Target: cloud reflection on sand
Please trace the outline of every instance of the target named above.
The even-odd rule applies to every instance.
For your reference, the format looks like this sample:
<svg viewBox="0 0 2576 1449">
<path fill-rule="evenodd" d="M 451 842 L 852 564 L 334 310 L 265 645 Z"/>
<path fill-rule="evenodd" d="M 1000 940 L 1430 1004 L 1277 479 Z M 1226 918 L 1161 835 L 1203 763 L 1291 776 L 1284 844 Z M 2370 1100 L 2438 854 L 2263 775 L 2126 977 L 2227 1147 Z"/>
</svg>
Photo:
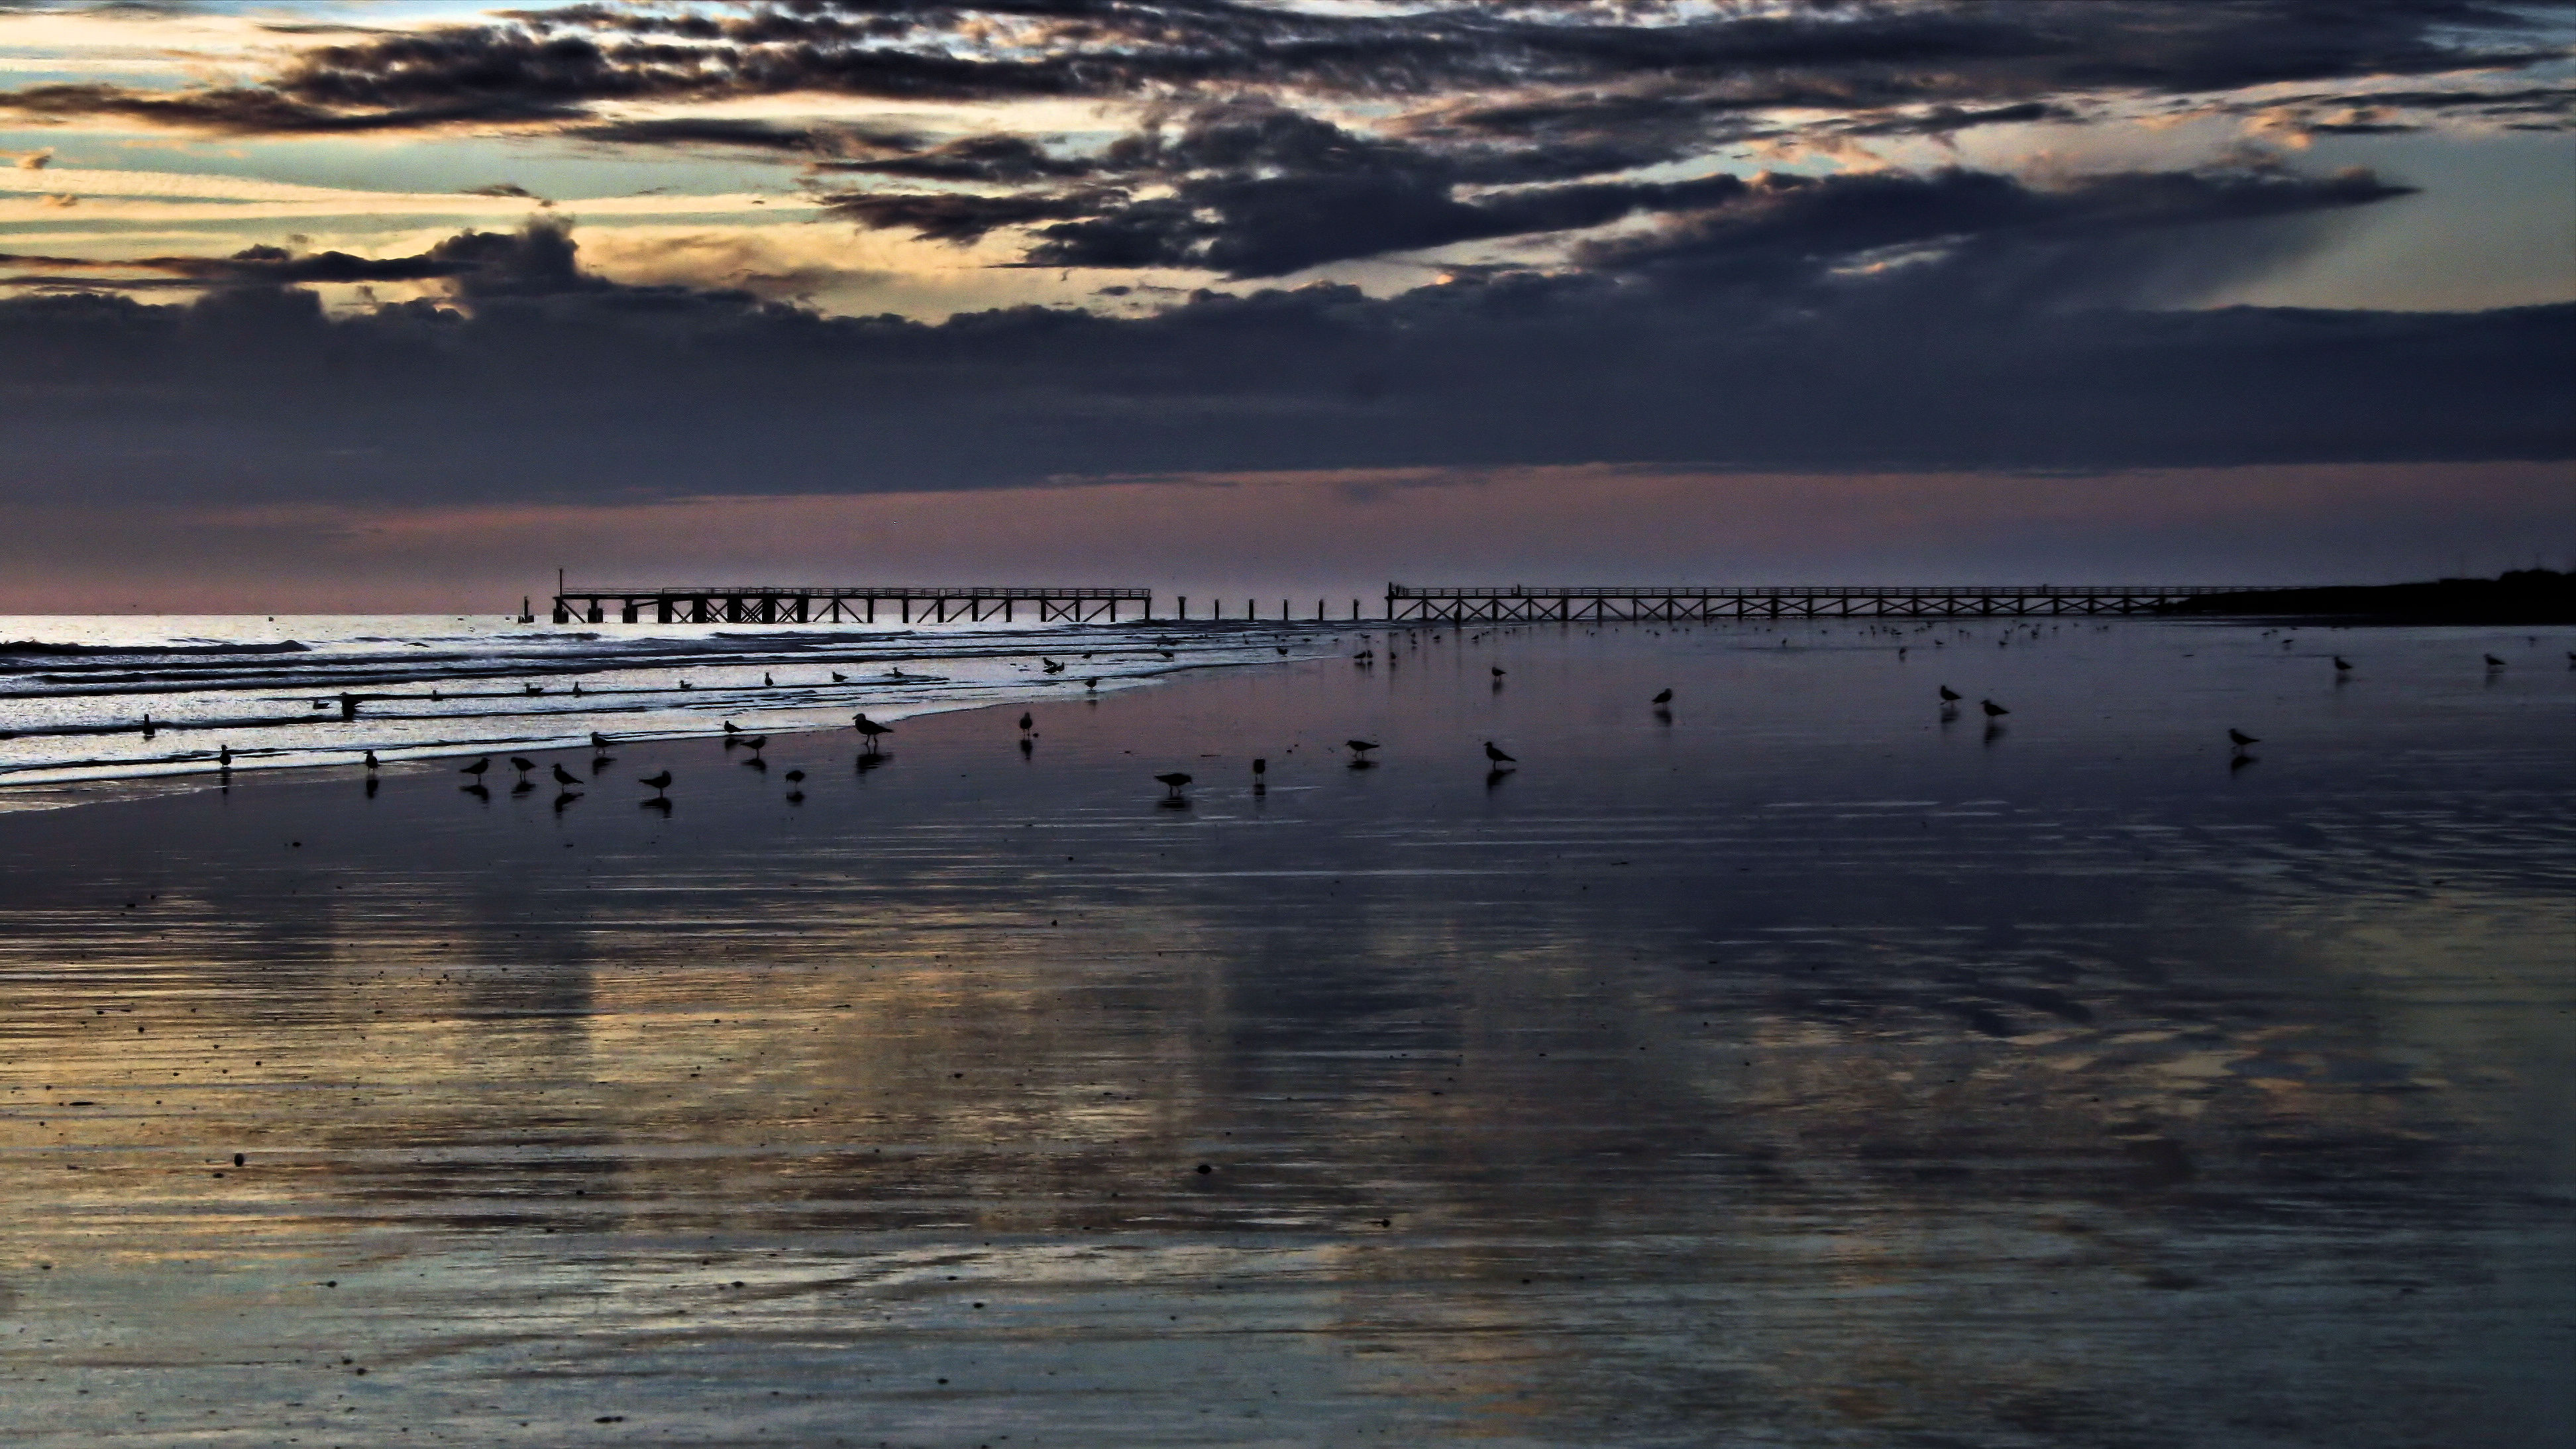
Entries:
<svg viewBox="0 0 2576 1449">
<path fill-rule="evenodd" d="M 773 765 L 812 772 L 801 809 L 706 740 L 637 747 L 585 802 L 459 801 L 443 770 L 391 770 L 375 799 L 325 773 L 0 822 L 11 931 L 0 962 L 0 1276 L 28 1333 L 0 1339 L 32 1437 L 322 1434 L 827 1440 L 1305 1443 L 1359 1433 L 1509 1443 L 2245 1442 L 2428 1443 L 2471 1384 L 2504 1443 L 2538 1443 L 2550 1409 L 2548 1319 L 2575 1258 L 2562 1214 L 2568 914 L 2564 679 L 2449 679 L 2456 630 L 2373 636 L 2375 668 L 2411 683 L 2355 708 L 2249 629 L 2124 625 L 1946 663 L 1963 688 L 2009 690 L 2018 729 L 1995 749 L 1936 728 L 1929 676 L 1877 636 L 1614 631 L 1402 639 L 1400 672 L 1322 661 L 1041 710 L 1025 762 L 1010 711 L 913 720 L 881 769 L 854 775 L 847 735 L 773 738 Z M 2262 770 L 2231 773 L 2204 717 L 2257 710 L 2278 745 Z M 628 809 L 623 774 L 675 771 L 669 820 Z M 1486 792 L 1475 741 L 1493 736 L 1526 762 L 1509 790 Z M 1154 772 L 1195 773 L 1193 811 L 1159 811 Z M 1383 743 L 1381 769 L 1349 772 L 1335 747 L 1354 732 Z M 1669 729 L 1642 701 L 1680 685 Z"/>
</svg>

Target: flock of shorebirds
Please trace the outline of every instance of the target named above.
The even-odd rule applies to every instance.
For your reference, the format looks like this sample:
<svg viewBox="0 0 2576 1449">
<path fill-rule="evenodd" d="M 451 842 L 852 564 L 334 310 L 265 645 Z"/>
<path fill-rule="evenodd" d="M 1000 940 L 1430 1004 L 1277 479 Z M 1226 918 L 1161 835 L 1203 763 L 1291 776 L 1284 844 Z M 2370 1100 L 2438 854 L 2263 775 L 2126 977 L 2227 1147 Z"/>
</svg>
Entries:
<svg viewBox="0 0 2576 1449">
<path fill-rule="evenodd" d="M 853 727 L 863 742 L 859 768 L 867 769 L 879 758 L 881 737 L 895 732 L 893 726 L 871 719 L 863 711 L 853 715 Z M 745 764 L 766 770 L 762 754 L 769 737 L 746 733 L 728 720 L 721 725 L 724 748 L 749 751 Z M 591 782 L 552 762 L 547 767 L 558 790 L 554 804 L 558 811 L 581 797 Z M 635 781 L 655 792 L 641 804 L 668 811 L 674 774 L 667 768 Z M 1152 777 L 1166 789 L 1162 804 L 1187 805 L 1186 787 L 1196 782 L 1192 774 L 1175 770 Z M 461 768 L 467 793 L 489 797 L 485 777 L 495 766 L 494 758 L 486 755 Z M 1517 758 L 1488 739 L 1481 744 L 1492 784 L 1518 764 Z M 1355 738 L 1344 741 L 1351 770 L 1373 769 L 1379 742 Z M 538 788 L 531 777 L 540 763 L 514 754 L 502 761 L 519 776 L 511 792 L 520 795 Z M 2234 766 L 2253 762 L 2247 750 L 2263 740 L 2232 726 L 2226 730 Z M 1987 723 L 1987 739 L 1994 739 L 2012 710 L 1989 697 L 1976 701 Z M 1965 696 L 1943 683 L 1936 688 L 1942 720 L 1955 720 Z M 609 736 L 592 732 L 594 778 L 614 762 Z M 1018 718 L 1021 752 L 1031 752 L 1035 718 L 1025 710 Z M 789 803 L 801 802 L 804 770 L 785 771 Z M 1650 699 L 1659 717 L 1668 720 L 1674 691 L 1666 687 Z M 1251 760 L 1254 792 L 1266 790 L 1267 758 Z M 2349 677 L 2356 666 L 2343 655 L 2330 655 L 2337 682 Z M 380 763 L 373 749 L 363 757 L 371 792 Z M 2507 661 L 2490 652 L 2481 655 L 2489 674 L 2507 668 Z M 1352 656 L 1363 668 L 1375 663 L 1375 650 L 1369 647 Z M 1499 665 L 1489 666 L 1497 691 L 1508 672 Z M 232 754 L 227 746 L 220 752 L 219 767 L 229 772 Z M 1046 672 L 1056 673 L 1064 666 L 1050 658 Z M 2571 667 L 2576 667 L 2576 652 L 2569 653 Z"/>
</svg>

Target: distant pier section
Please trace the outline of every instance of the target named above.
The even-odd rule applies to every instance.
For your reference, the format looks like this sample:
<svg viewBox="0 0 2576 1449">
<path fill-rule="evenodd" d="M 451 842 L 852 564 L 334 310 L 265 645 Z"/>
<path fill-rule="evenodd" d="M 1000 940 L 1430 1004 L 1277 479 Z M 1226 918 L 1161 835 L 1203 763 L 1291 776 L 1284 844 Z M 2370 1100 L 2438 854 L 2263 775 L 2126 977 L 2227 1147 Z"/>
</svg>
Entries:
<svg viewBox="0 0 2576 1449">
<path fill-rule="evenodd" d="M 1401 623 L 1640 622 L 1838 619 L 1954 619 L 2006 617 L 2151 615 L 2166 612 L 2200 595 L 2249 593 L 2239 586 L 1748 586 L 1424 587 L 1389 584 L 1386 596 L 1386 620 Z"/>
<path fill-rule="evenodd" d="M 670 587 L 560 587 L 553 601 L 553 623 L 626 623 L 758 624 L 1016 622 L 1018 612 L 1028 610 L 1035 622 L 1116 623 L 1130 605 L 1138 618 L 1151 618 L 1153 592 L 1146 588 L 1013 586 L 926 587 L 697 585 Z"/>
</svg>

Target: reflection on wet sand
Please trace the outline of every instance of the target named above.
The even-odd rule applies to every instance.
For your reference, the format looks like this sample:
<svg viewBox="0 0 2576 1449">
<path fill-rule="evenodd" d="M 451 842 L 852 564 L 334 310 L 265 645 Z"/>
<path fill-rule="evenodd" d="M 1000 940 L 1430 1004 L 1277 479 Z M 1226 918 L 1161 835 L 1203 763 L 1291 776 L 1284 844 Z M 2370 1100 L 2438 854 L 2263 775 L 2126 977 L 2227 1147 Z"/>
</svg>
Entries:
<svg viewBox="0 0 2576 1449">
<path fill-rule="evenodd" d="M 770 762 L 809 772 L 803 805 L 708 741 L 624 750 L 617 774 L 673 773 L 667 818 L 606 787 L 579 801 L 460 799 L 444 767 L 292 780 L 0 819 L 10 933 L 0 952 L 0 1416 L 17 1442 L 611 1442 L 1309 1444 L 1359 1436 L 1517 1443 L 2413 1444 L 2446 1442 L 2469 1403 L 2493 1443 L 2543 1444 L 2568 1407 L 2570 929 L 2565 680 L 2278 704 L 2272 642 L 2246 631 L 2144 627 L 2018 646 L 1956 680 L 2013 699 L 2015 731 L 1992 745 L 1940 731 L 1930 685 L 1863 633 L 1779 644 L 1715 631 L 1379 636 L 1397 672 L 1312 663 L 1047 712 L 1024 759 L 1009 713 L 907 721 L 904 751 L 861 756 L 851 734 L 773 737 Z M 2274 759 L 2237 773 L 2200 715 L 2260 706 Z M 1485 738 L 1521 759 L 1508 788 L 1486 788 Z M 1160 809 L 1166 772 L 1195 774 L 1188 811 Z M 1642 702 L 1675 684 L 1690 707 L 1665 722 Z M 1378 769 L 1346 769 L 1349 737 L 1377 741 Z"/>
</svg>

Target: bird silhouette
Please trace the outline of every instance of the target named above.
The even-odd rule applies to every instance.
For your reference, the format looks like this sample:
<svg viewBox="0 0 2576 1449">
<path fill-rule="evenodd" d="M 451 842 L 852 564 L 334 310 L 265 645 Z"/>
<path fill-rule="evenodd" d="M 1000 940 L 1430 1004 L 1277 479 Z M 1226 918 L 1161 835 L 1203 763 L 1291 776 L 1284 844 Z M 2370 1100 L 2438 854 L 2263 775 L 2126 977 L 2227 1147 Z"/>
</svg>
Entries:
<svg viewBox="0 0 2576 1449">
<path fill-rule="evenodd" d="M 2333 667 L 2338 672 L 2349 672 L 2353 667 L 2351 662 L 2337 654 L 2333 659 Z"/>
<path fill-rule="evenodd" d="M 1502 751 L 1489 739 L 1483 743 L 1483 750 L 1487 759 L 1494 764 L 1516 763 L 1515 757 Z"/>
<path fill-rule="evenodd" d="M 740 729 L 729 720 L 723 720 L 721 724 L 722 732 L 730 745 L 732 737 L 741 733 Z"/>
<path fill-rule="evenodd" d="M 1252 760 L 1251 765 L 1257 786 L 1263 783 L 1263 778 L 1266 774 L 1267 766 L 1266 758 L 1257 757 Z"/>
<path fill-rule="evenodd" d="M 473 778 L 475 784 L 480 784 L 482 777 L 491 767 L 490 757 L 484 757 L 469 765 L 461 768 L 459 772 Z"/>
<path fill-rule="evenodd" d="M 1380 748 L 1378 743 L 1357 739 L 1350 739 L 1345 742 L 1347 747 L 1356 755 L 1365 756 L 1367 752 Z"/>
<path fill-rule="evenodd" d="M 1186 773 L 1172 772 L 1157 775 L 1154 779 L 1167 786 L 1167 799 L 1179 799 L 1182 788 L 1192 782 L 1193 777 Z"/>
<path fill-rule="evenodd" d="M 380 762 L 372 748 L 364 751 L 364 764 L 366 769 L 372 773 L 380 768 Z"/>
<path fill-rule="evenodd" d="M 523 757 L 514 756 L 509 758 L 509 763 L 518 773 L 523 781 L 529 772 L 536 768 L 536 763 Z"/>
<path fill-rule="evenodd" d="M 755 760 L 759 757 L 766 744 L 766 734 L 755 736 L 744 736 L 739 742 L 750 751 Z"/>
<path fill-rule="evenodd" d="M 868 719 L 863 712 L 854 715 L 854 727 L 865 739 L 870 750 L 875 750 L 880 736 L 893 732 L 892 727 Z"/>
<path fill-rule="evenodd" d="M 560 786 L 568 789 L 581 783 L 580 778 L 570 773 L 559 762 L 551 765 L 552 778 Z"/>
<path fill-rule="evenodd" d="M 590 743 L 596 752 L 605 752 L 610 746 L 610 742 L 606 736 L 600 732 L 595 730 L 590 733 Z"/>
<path fill-rule="evenodd" d="M 1099 681 L 1098 677 L 1087 677 L 1083 681 L 1087 690 L 1096 691 Z"/>
<path fill-rule="evenodd" d="M 673 773 L 667 768 L 650 777 L 639 777 L 637 782 L 652 787 L 656 792 L 657 799 L 662 797 L 673 780 Z"/>
<path fill-rule="evenodd" d="M 1980 704 L 1981 709 L 1988 718 L 1994 718 L 2007 715 L 2012 711 L 1995 703 L 1989 699 L 1981 699 Z"/>
<path fill-rule="evenodd" d="M 846 683 L 847 679 L 846 675 L 836 671 L 831 673 L 831 679 L 836 683 Z"/>
<path fill-rule="evenodd" d="M 806 777 L 805 772 L 800 769 L 792 769 L 784 773 L 783 777 L 789 784 L 794 785 L 799 783 Z"/>
<path fill-rule="evenodd" d="M 2490 653 L 2483 655 L 2486 666 L 2491 669 L 2499 669 L 2506 666 L 2506 661 Z"/>
<path fill-rule="evenodd" d="M 1657 705 L 1668 705 L 1674 699 L 1674 691 L 1667 687 L 1654 696 L 1651 702 Z"/>
<path fill-rule="evenodd" d="M 1025 711 L 1019 718 L 1018 723 L 1019 730 L 1024 734 L 1031 731 L 1034 723 L 1033 716 Z"/>
<path fill-rule="evenodd" d="M 764 672 L 763 681 L 764 687 L 774 687 L 774 681 L 769 672 Z"/>
<path fill-rule="evenodd" d="M 2231 728 L 2226 732 L 2234 748 L 2240 751 L 2254 744 L 2261 742 L 2259 738 L 2248 735 L 2237 729 Z"/>
<path fill-rule="evenodd" d="M 1048 658 L 1042 657 L 1041 661 L 1044 673 L 1052 675 L 1062 672 L 1066 667 L 1064 663 Z"/>
<path fill-rule="evenodd" d="M 1499 666 L 1489 666 L 1491 675 L 1496 678 L 1501 678 L 1505 676 L 1507 671 Z"/>
<path fill-rule="evenodd" d="M 1938 687 L 1938 695 L 1943 704 L 1955 703 L 1964 697 L 1945 684 Z"/>
</svg>

